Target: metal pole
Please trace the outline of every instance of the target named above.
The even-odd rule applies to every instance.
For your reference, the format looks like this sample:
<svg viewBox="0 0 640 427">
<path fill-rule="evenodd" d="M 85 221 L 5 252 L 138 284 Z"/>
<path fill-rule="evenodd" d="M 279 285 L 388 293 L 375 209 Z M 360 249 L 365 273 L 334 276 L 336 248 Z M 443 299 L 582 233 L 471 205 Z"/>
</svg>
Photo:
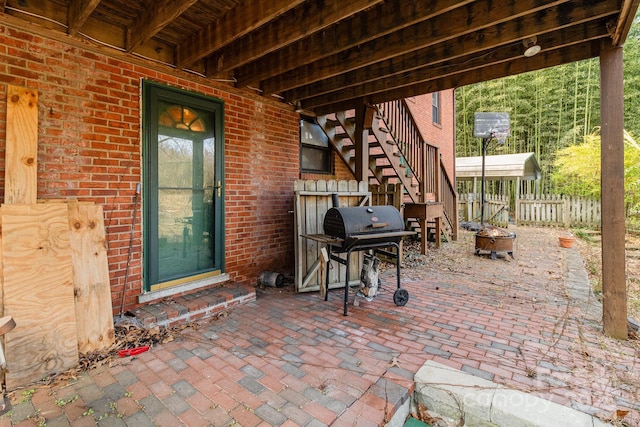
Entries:
<svg viewBox="0 0 640 427">
<path fill-rule="evenodd" d="M 482 162 L 481 185 L 481 226 L 484 226 L 485 200 L 485 161 L 487 144 L 490 138 L 482 138 Z"/>
<path fill-rule="evenodd" d="M 135 229 L 137 215 L 138 201 L 140 193 L 140 183 L 137 183 L 135 192 L 134 201 L 134 207 L 132 221 L 130 231 L 130 235 L 128 249 L 127 260 L 125 270 L 125 275 L 123 287 L 123 291 L 121 303 L 120 314 L 121 319 L 124 315 L 125 300 L 126 294 L 126 289 L 128 282 L 129 273 L 132 251 Z"/>
</svg>

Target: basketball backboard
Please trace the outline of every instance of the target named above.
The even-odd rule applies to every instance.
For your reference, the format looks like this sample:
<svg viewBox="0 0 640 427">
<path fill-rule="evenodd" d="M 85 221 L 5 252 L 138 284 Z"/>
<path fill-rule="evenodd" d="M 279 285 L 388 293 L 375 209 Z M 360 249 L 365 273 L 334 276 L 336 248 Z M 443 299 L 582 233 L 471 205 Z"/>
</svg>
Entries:
<svg viewBox="0 0 640 427">
<path fill-rule="evenodd" d="M 503 112 L 476 112 L 474 115 L 474 137 L 485 138 L 500 137 L 505 138 L 510 135 L 510 117 L 509 113 Z"/>
</svg>

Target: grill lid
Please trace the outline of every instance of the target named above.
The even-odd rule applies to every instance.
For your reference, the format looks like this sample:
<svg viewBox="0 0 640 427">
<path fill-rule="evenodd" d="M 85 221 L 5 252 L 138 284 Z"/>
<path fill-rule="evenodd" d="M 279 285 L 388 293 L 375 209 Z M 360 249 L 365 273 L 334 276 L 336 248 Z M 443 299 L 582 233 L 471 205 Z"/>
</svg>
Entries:
<svg viewBox="0 0 640 427">
<path fill-rule="evenodd" d="M 379 234 L 396 232 L 404 230 L 404 222 L 400 213 L 394 206 L 363 206 L 361 207 L 348 207 L 332 208 L 328 210 L 325 216 L 323 225 L 325 234 L 342 239 L 347 239 L 368 234 Z"/>
</svg>

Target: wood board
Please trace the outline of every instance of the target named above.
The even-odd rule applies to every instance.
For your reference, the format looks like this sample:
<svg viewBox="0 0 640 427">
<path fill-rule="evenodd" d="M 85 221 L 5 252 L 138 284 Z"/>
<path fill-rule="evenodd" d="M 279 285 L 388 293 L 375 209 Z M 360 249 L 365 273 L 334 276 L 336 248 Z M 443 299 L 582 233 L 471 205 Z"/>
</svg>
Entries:
<svg viewBox="0 0 640 427">
<path fill-rule="evenodd" d="M 3 205 L 0 209 L 0 218 L 2 230 L 3 284 L 5 314 L 13 317 L 17 325 L 15 329 L 5 335 L 6 345 L 5 350 L 9 369 L 6 375 L 6 385 L 9 390 L 24 386 L 52 374 L 66 370 L 77 365 L 78 361 L 77 335 L 68 213 L 66 204 L 53 204 Z"/>
<path fill-rule="evenodd" d="M 8 85 L 7 90 L 6 146 L 5 157 L 5 204 L 30 204 L 36 202 L 37 194 L 37 152 L 38 112 L 38 95 L 36 90 L 18 86 Z"/>
<path fill-rule="evenodd" d="M 70 241 L 72 254 L 73 276 L 79 352 L 85 354 L 92 351 L 98 351 L 109 348 L 115 340 L 107 254 L 106 238 L 102 206 L 87 202 L 68 202 Z"/>
<path fill-rule="evenodd" d="M 294 184 L 295 203 L 294 210 L 294 216 L 296 234 L 295 239 L 295 254 L 296 258 L 295 275 L 295 284 L 296 292 L 318 291 L 321 278 L 320 266 L 321 262 L 321 249 L 323 245 L 314 240 L 303 237 L 305 235 L 323 233 L 323 225 L 325 213 L 332 207 L 332 195 L 337 193 L 339 200 L 339 205 L 344 207 L 348 206 L 369 205 L 371 196 L 366 182 L 350 181 L 296 180 Z M 344 287 L 346 267 L 334 261 L 329 273 L 329 289 Z M 350 285 L 359 283 L 360 269 L 363 257 L 362 253 L 356 252 L 351 256 L 350 273 Z"/>
</svg>

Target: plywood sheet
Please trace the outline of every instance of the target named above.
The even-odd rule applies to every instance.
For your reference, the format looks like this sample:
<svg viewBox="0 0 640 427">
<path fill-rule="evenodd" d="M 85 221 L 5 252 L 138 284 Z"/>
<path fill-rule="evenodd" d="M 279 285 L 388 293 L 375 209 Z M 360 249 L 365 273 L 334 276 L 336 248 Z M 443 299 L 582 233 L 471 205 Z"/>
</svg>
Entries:
<svg viewBox="0 0 640 427">
<path fill-rule="evenodd" d="M 114 343 L 115 334 L 114 329 L 105 232 L 102 206 L 89 203 L 68 202 L 70 238 L 72 255 L 75 302 L 78 338 L 78 349 L 80 353 L 85 353 L 107 349 Z"/>
<path fill-rule="evenodd" d="M 15 329 L 5 335 L 6 345 L 5 349 L 9 372 L 5 375 L 7 389 L 15 389 L 57 372 L 63 371 L 77 365 L 78 359 L 76 320 L 73 290 L 73 275 L 71 257 L 68 209 L 65 204 L 30 204 L 26 205 L 3 205 L 0 209 L 0 219 L 2 227 L 2 251 L 4 267 L 4 301 L 5 315 L 12 315 L 17 325 Z"/>
<path fill-rule="evenodd" d="M 36 90 L 18 86 L 8 85 L 7 90 L 6 146 L 5 157 L 5 204 L 30 204 L 36 202 L 37 194 L 37 142 L 38 120 L 38 95 Z"/>
</svg>

